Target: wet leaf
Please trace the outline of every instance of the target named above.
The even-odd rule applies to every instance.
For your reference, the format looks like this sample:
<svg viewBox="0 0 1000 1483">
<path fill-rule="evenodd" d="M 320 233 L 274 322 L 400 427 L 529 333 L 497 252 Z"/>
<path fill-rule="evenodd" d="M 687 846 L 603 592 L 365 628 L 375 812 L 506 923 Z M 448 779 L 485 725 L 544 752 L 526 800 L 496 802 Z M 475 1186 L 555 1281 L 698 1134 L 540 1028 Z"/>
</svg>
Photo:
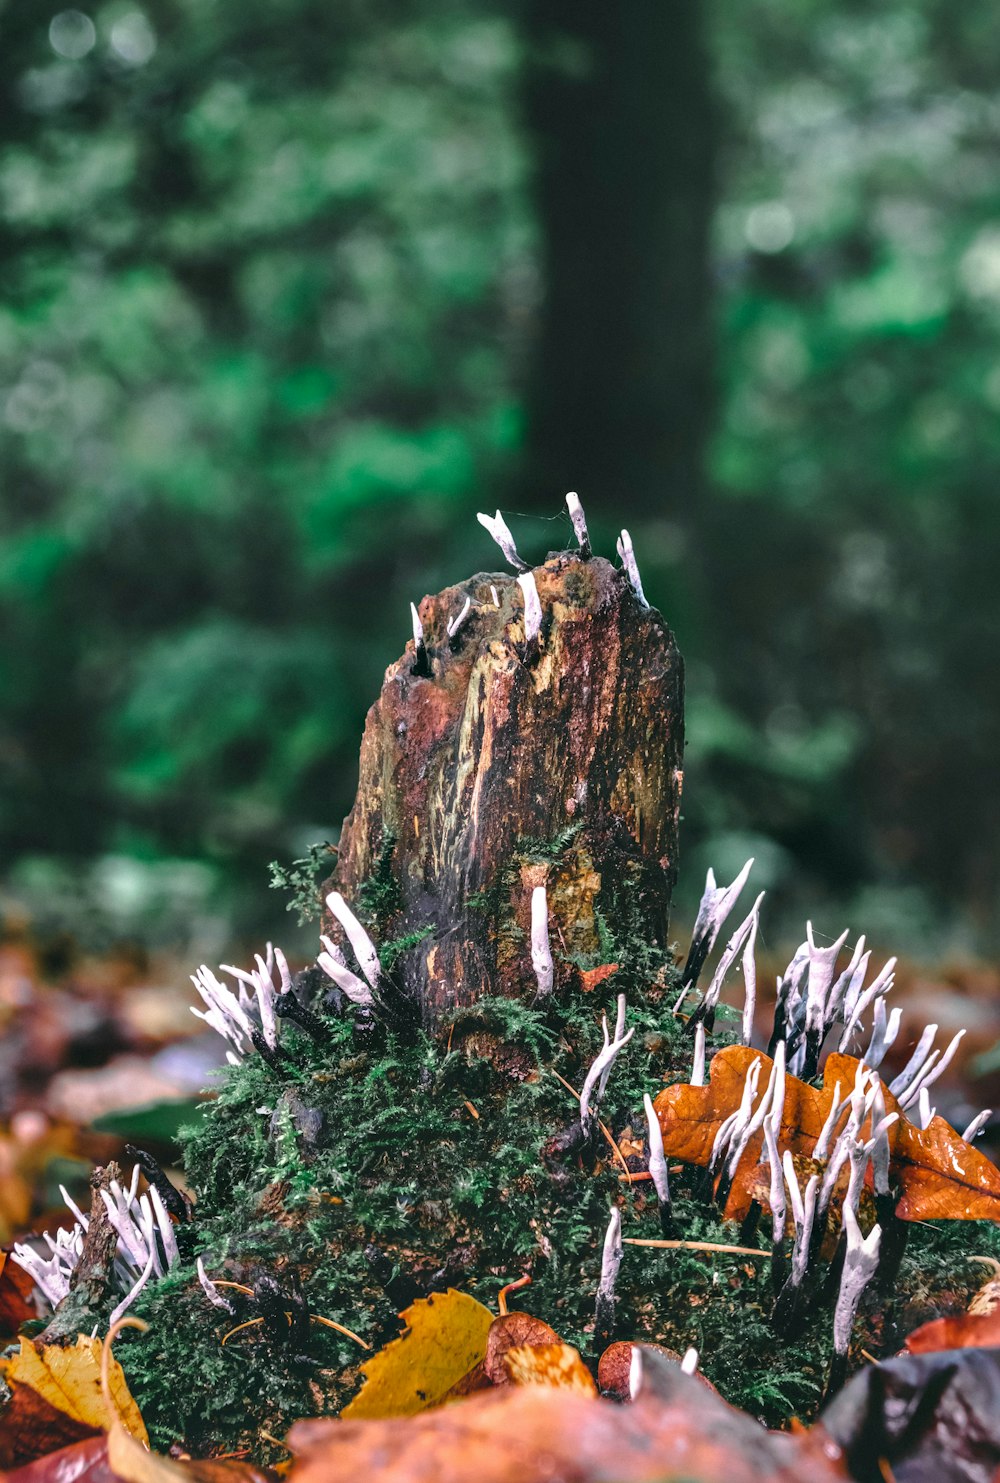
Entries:
<svg viewBox="0 0 1000 1483">
<path fill-rule="evenodd" d="M 414 1483 L 415 1479 L 433 1479 L 435 1483 L 567 1483 L 749 1483 L 844 1483 L 838 1450 L 823 1433 L 771 1434 L 673 1365 L 673 1379 L 644 1389 L 630 1407 L 576 1391 L 534 1384 L 495 1389 L 409 1419 L 363 1422 L 323 1419 L 296 1423 L 288 1437 L 295 1456 L 290 1475 L 292 1483 L 330 1483 L 330 1479 L 378 1477 L 378 1483 Z"/>
<path fill-rule="evenodd" d="M 900 1192 L 897 1214 L 905 1220 L 950 1219 L 1000 1219 L 1000 1171 L 982 1152 L 966 1143 L 942 1117 L 935 1117 L 927 1129 L 920 1129 L 902 1114 L 889 1130 L 892 1175 Z M 662 1128 L 666 1156 L 701 1166 L 707 1165 L 720 1123 L 738 1107 L 749 1067 L 760 1054 L 760 1088 L 765 1087 L 772 1063 L 767 1057 L 744 1046 L 730 1046 L 713 1056 L 708 1086 L 674 1085 L 659 1094 L 654 1104 Z M 852 1057 L 833 1053 L 827 1060 L 821 1089 L 787 1076 L 780 1145 L 806 1157 L 811 1156 L 829 1110 L 837 1082 L 843 1097 L 853 1086 L 859 1061 Z M 757 1190 L 753 1174 L 760 1157 L 762 1138 L 759 1134 L 749 1145 L 733 1183 L 725 1213 L 730 1218 L 743 1218 Z M 886 1088 L 886 1111 L 899 1111 L 895 1100 Z"/>
<path fill-rule="evenodd" d="M 968 1348 L 1000 1348 L 1000 1312 L 995 1311 L 988 1314 L 963 1314 L 943 1317 L 925 1323 L 911 1333 L 905 1341 L 904 1348 L 907 1353 L 914 1354 Z"/>
<path fill-rule="evenodd" d="M 4 1483 L 111 1483 L 114 1478 L 108 1463 L 106 1443 L 103 1436 L 98 1435 L 40 1457 L 31 1462 L 0 1475 Z"/>
<path fill-rule="evenodd" d="M 920 1353 L 963 1348 L 1000 1347 L 1000 1276 L 991 1279 L 974 1295 L 965 1313 L 947 1316 L 925 1323 L 910 1334 L 905 1341 L 904 1350 L 908 1353 Z"/>
<path fill-rule="evenodd" d="M 388 1344 L 361 1367 L 365 1377 L 363 1388 L 342 1412 L 344 1419 L 379 1419 L 409 1416 L 440 1404 L 486 1355 L 488 1336 L 495 1315 L 469 1295 L 450 1289 L 445 1293 L 416 1300 L 401 1316 L 407 1327 L 402 1335 Z"/>
<path fill-rule="evenodd" d="M 605 1349 L 599 1360 L 597 1380 L 599 1391 L 627 1404 L 632 1399 L 630 1386 L 633 1350 L 637 1347 L 628 1341 L 615 1341 Z M 682 1358 L 680 1353 L 660 1345 L 644 1343 L 641 1347 L 645 1354 L 653 1350 L 667 1360 L 679 1366 Z M 703 1384 L 712 1385 L 699 1371 L 696 1376 Z"/>
</svg>

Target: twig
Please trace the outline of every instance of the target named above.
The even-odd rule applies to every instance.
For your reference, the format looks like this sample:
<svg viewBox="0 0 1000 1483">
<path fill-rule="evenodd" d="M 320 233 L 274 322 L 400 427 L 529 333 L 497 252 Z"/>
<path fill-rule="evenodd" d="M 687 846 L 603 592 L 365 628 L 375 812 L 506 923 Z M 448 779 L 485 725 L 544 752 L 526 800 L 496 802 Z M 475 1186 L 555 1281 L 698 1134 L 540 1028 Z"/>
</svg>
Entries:
<svg viewBox="0 0 1000 1483">
<path fill-rule="evenodd" d="M 622 1238 L 624 1243 L 661 1249 L 684 1249 L 707 1252 L 750 1256 L 759 1259 L 770 1259 L 770 1252 L 759 1249 L 732 1245 L 704 1242 L 647 1238 Z"/>
<path fill-rule="evenodd" d="M 314 1322 L 334 1330 L 344 1336 L 349 1338 L 365 1349 L 371 1349 L 370 1345 L 354 1332 L 332 1320 L 315 1314 L 309 1314 L 310 1322 Z M 257 1317 L 244 1322 L 227 1332 L 221 1342 L 221 1347 L 225 1346 L 230 1339 L 240 1332 L 250 1328 L 264 1323 L 264 1317 Z M 292 1318 L 292 1313 L 286 1310 L 286 1317 L 291 1324 Z"/>
</svg>

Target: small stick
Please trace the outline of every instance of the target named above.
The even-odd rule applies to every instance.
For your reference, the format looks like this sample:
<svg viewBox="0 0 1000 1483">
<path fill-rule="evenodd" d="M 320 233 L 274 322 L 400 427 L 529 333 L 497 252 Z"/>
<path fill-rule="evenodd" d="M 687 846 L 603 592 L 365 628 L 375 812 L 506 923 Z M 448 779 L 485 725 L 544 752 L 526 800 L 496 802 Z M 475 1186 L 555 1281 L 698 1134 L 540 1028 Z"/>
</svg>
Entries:
<svg viewBox="0 0 1000 1483">
<path fill-rule="evenodd" d="M 310 1314 L 310 1322 L 314 1322 L 334 1330 L 344 1336 L 349 1338 L 365 1349 L 370 1349 L 371 1345 L 352 1331 L 334 1321 L 318 1315 Z M 222 1348 L 233 1337 L 240 1332 L 252 1327 L 263 1324 L 264 1317 L 256 1317 L 238 1325 L 224 1336 L 221 1342 Z M 290 1311 L 286 1311 L 286 1317 L 291 1324 L 292 1316 Z"/>
<path fill-rule="evenodd" d="M 770 1253 L 760 1249 L 740 1246 L 696 1241 L 646 1238 L 622 1238 L 624 1243 L 660 1249 L 685 1249 L 713 1253 L 743 1255 L 759 1259 L 770 1259 Z"/>
</svg>

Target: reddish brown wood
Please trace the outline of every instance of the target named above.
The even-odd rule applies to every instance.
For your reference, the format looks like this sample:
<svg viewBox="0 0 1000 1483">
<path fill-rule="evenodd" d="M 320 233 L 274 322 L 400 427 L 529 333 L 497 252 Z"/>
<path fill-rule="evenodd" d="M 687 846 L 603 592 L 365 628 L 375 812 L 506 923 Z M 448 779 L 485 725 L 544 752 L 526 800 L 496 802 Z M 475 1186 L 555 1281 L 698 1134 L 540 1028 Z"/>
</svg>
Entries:
<svg viewBox="0 0 1000 1483">
<path fill-rule="evenodd" d="M 403 991 L 419 1000 L 426 1022 L 489 993 L 531 997 L 537 989 L 528 944 L 531 888 L 547 886 L 557 994 L 573 970 L 566 957 L 598 951 L 598 912 L 616 934 L 641 929 L 651 940 L 663 942 L 676 866 L 683 737 L 683 665 L 672 635 L 661 615 L 638 602 L 623 573 L 602 559 L 559 552 L 534 571 L 544 616 L 540 640 L 530 652 L 524 642 L 522 591 L 511 574 L 482 574 L 421 601 L 420 608 L 431 672 L 428 678 L 414 673 L 414 644 L 387 671 L 380 698 L 366 717 L 357 799 L 344 827 L 334 883 L 354 904 L 386 858 L 398 900 L 379 923 L 380 940 L 432 927 L 432 935 L 402 956 L 395 976 Z M 474 606 L 453 641 L 445 631 L 468 597 Z"/>
</svg>

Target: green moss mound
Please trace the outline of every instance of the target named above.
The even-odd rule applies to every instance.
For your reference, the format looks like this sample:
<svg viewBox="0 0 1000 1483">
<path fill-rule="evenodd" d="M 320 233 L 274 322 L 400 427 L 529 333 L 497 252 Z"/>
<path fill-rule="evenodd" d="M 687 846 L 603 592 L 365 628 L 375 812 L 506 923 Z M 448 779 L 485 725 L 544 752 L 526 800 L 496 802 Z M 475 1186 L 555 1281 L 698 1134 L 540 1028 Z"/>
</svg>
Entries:
<svg viewBox="0 0 1000 1483">
<path fill-rule="evenodd" d="M 421 1293 L 456 1286 L 494 1307 L 499 1288 L 530 1270 L 532 1283 L 516 1300 L 595 1360 L 594 1300 L 610 1206 L 621 1201 L 625 1236 L 659 1236 L 658 1217 L 648 1182 L 630 1185 L 604 1136 L 586 1156 L 554 1161 L 548 1142 L 576 1118 L 576 1100 L 559 1077 L 577 1089 L 601 1043 L 600 1016 L 627 985 L 634 1036 L 614 1066 L 600 1116 L 618 1139 L 630 1128 L 643 1139 L 642 1094 L 690 1076 L 691 1038 L 670 1012 L 678 978 L 667 955 L 641 943 L 640 973 L 626 970 L 630 947 L 609 938 L 603 945 L 622 968 L 589 994 L 580 985 L 556 1002 L 536 1008 L 497 996 L 457 1015 L 438 1032 L 358 1030 L 352 1020 L 324 1010 L 325 1035 L 319 1041 L 285 1021 L 280 1071 L 254 1055 L 222 1075 L 218 1095 L 199 1124 L 184 1133 L 185 1172 L 197 1196 L 196 1220 L 181 1233 L 185 1264 L 142 1295 L 134 1308 L 151 1326 L 143 1337 L 122 1336 L 120 1357 L 158 1449 L 179 1441 L 198 1451 L 248 1449 L 258 1457 L 278 1456 L 268 1438 L 281 1438 L 294 1418 L 337 1411 L 357 1389 L 363 1350 L 315 1322 L 298 1337 L 276 1338 L 260 1323 L 222 1342 L 228 1331 L 261 1313 L 254 1301 L 226 1288 L 233 1314 L 212 1306 L 195 1279 L 194 1261 L 200 1253 L 211 1276 L 251 1285 L 267 1271 L 287 1294 L 299 1286 L 311 1312 L 344 1324 L 376 1348 L 398 1333 L 397 1311 Z M 773 1426 L 816 1413 L 830 1364 L 831 1307 L 819 1306 L 794 1342 L 779 1341 L 772 1330 L 769 1262 L 728 1255 L 627 1247 L 618 1282 L 617 1335 L 699 1350 L 703 1370 L 729 1400 Z M 972 1256 L 1000 1256 L 997 1227 L 915 1225 L 891 1293 L 867 1292 L 856 1329 L 855 1355 L 892 1353 L 910 1329 L 927 1317 L 962 1307 L 985 1275 Z M 740 1228 L 720 1220 L 697 1169 L 672 1176 L 678 1235 L 691 1240 L 739 1244 Z M 712 1038 L 712 1050 L 733 1040 L 723 1025 Z"/>
</svg>

